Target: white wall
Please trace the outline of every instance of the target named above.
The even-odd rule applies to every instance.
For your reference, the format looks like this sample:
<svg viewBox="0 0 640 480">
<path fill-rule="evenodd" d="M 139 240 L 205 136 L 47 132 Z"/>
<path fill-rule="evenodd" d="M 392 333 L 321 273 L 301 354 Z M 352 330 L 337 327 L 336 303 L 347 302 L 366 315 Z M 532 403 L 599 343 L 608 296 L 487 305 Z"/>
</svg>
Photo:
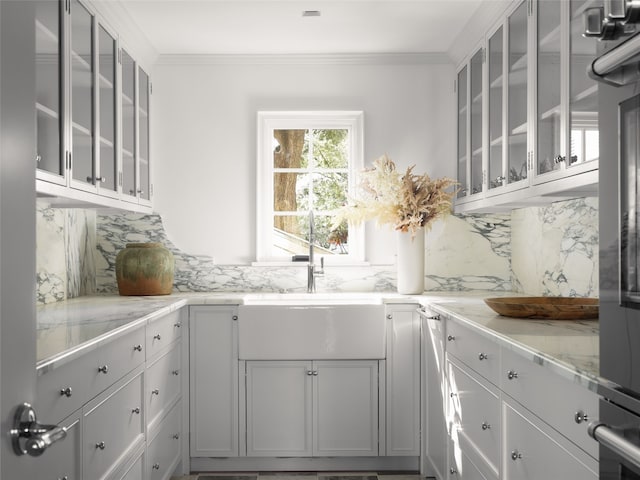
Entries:
<svg viewBox="0 0 640 480">
<path fill-rule="evenodd" d="M 282 60 L 225 61 L 199 58 L 189 64 L 184 58 L 161 58 L 154 70 L 152 108 L 152 131 L 154 198 L 155 210 L 162 215 L 168 235 L 180 249 L 189 253 L 211 255 L 218 264 L 247 264 L 255 260 L 256 112 L 260 110 L 362 110 L 365 114 L 365 165 L 386 152 L 402 169 L 416 163 L 416 173 L 428 172 L 432 177 L 455 176 L 455 97 L 453 91 L 453 65 L 439 61 L 430 61 L 428 57 L 391 59 L 343 62 L 327 60 L 312 62 Z M 367 260 L 375 264 L 394 263 L 395 244 L 392 231 L 377 229 L 372 225 L 367 227 Z"/>
</svg>

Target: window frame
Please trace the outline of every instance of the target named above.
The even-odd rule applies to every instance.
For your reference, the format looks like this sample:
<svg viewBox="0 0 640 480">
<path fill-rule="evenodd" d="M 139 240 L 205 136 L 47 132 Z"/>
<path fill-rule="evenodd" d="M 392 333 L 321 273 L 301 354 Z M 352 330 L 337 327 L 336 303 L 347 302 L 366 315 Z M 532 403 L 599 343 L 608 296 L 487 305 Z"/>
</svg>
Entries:
<svg viewBox="0 0 640 480">
<path fill-rule="evenodd" d="M 349 148 L 348 187 L 347 196 L 353 196 L 357 180 L 357 175 L 364 167 L 363 150 L 363 123 L 364 113 L 360 111 L 258 111 L 257 116 L 257 150 L 256 189 L 256 263 L 292 263 L 291 259 L 284 256 L 273 256 L 270 251 L 274 216 L 273 201 L 274 192 L 273 185 L 274 168 L 273 163 L 273 131 L 281 129 L 345 129 L 349 131 L 350 142 Z M 345 255 L 325 256 L 325 264 L 364 264 L 364 224 L 357 225 L 349 223 L 349 253 Z"/>
</svg>

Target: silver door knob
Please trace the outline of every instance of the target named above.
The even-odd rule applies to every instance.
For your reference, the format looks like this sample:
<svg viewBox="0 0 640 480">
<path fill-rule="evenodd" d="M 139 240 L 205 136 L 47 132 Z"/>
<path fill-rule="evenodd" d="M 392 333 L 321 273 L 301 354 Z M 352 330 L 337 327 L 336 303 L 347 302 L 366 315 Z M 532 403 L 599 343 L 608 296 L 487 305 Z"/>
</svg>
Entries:
<svg viewBox="0 0 640 480">
<path fill-rule="evenodd" d="M 70 387 L 65 387 L 60 390 L 60 394 L 61 396 L 65 396 L 68 398 L 72 396 L 72 388 Z"/>
<path fill-rule="evenodd" d="M 153 339 L 156 340 L 161 340 L 161 335 L 159 334 L 155 334 L 157 335 L 154 335 Z"/>
<path fill-rule="evenodd" d="M 176 440 L 178 440 L 180 437 L 181 436 L 177 433 L 173 435 L 172 438 Z"/>
<path fill-rule="evenodd" d="M 488 355 L 484 353 L 480 353 L 478 356 L 479 360 L 482 361 L 488 359 Z"/>
<path fill-rule="evenodd" d="M 507 377 L 510 381 L 511 380 L 518 378 L 518 373 L 514 371 L 510 370 L 507 373 Z"/>
<path fill-rule="evenodd" d="M 577 411 L 574 416 L 574 419 L 577 424 L 580 424 L 584 422 L 588 421 L 588 414 L 582 411 Z"/>
<path fill-rule="evenodd" d="M 451 335 L 448 335 L 447 338 L 448 341 L 453 341 L 455 340 L 455 336 Z"/>
<path fill-rule="evenodd" d="M 155 470 L 159 470 L 160 469 L 160 465 L 157 463 L 156 463 L 151 467 Z"/>
<path fill-rule="evenodd" d="M 140 409 L 141 408 L 137 407 L 133 409 L 132 408 L 132 413 L 136 414 L 140 414 Z"/>
<path fill-rule="evenodd" d="M 513 461 L 517 461 L 517 460 L 522 458 L 522 454 L 517 451 L 518 450 L 513 450 L 511 453 L 511 457 Z"/>
<path fill-rule="evenodd" d="M 482 430 L 487 430 L 491 428 L 490 424 L 486 423 L 488 422 L 483 422 L 481 426 Z"/>
<path fill-rule="evenodd" d="M 174 327 L 177 328 L 181 328 L 181 322 L 178 322 L 174 324 Z"/>
<path fill-rule="evenodd" d="M 44 425 L 37 422 L 37 418 L 34 410 L 30 404 L 24 403 L 17 408 L 14 416 L 13 427 L 9 432 L 11 438 L 13 450 L 16 455 L 21 456 L 27 454 L 34 456 L 39 456 L 52 444 L 64 439 L 67 434 L 66 428 L 55 425 Z"/>
<path fill-rule="evenodd" d="M 172 375 L 177 376 L 179 375 L 179 370 L 174 370 L 170 373 L 172 373 Z"/>
<path fill-rule="evenodd" d="M 457 470 L 455 468 L 451 467 L 449 471 L 450 474 L 453 475 L 457 473 Z"/>
<path fill-rule="evenodd" d="M 142 345 L 140 344 L 138 344 L 133 347 L 134 351 L 136 351 L 141 352 L 142 350 Z"/>
<path fill-rule="evenodd" d="M 154 395 L 159 395 L 159 389 L 155 389 L 151 391 L 151 394 Z"/>
<path fill-rule="evenodd" d="M 105 374 L 107 374 L 109 370 L 109 369 L 108 365 L 105 365 L 98 367 L 98 372 Z"/>
<path fill-rule="evenodd" d="M 106 447 L 106 445 L 104 441 L 103 441 L 96 443 L 95 446 L 96 449 L 104 450 Z"/>
</svg>

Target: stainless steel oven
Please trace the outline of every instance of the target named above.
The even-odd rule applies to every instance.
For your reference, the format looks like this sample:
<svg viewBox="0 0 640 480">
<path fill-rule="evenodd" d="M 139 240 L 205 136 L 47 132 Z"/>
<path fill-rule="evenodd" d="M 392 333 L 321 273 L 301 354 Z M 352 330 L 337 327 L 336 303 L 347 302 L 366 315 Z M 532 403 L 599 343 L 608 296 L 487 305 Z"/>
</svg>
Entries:
<svg viewBox="0 0 640 480">
<path fill-rule="evenodd" d="M 589 433 L 600 442 L 600 478 L 609 480 L 620 479 L 640 479 L 640 184 L 638 180 L 640 176 L 640 0 L 599 0 L 601 4 L 587 10 L 585 14 L 585 35 L 599 38 L 599 55 L 591 64 L 590 75 L 600 81 L 598 89 L 598 111 L 600 156 L 599 161 L 600 302 L 600 375 L 605 379 L 602 384 L 599 419 L 590 425 Z"/>
</svg>

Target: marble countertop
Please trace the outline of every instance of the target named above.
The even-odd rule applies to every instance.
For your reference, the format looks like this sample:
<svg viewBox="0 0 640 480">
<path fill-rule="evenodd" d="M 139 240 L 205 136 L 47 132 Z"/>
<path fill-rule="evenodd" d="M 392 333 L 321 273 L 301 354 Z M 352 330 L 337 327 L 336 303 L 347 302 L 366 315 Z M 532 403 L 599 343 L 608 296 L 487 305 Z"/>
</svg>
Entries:
<svg viewBox="0 0 640 480">
<path fill-rule="evenodd" d="M 521 351 L 531 356 L 534 361 L 545 362 L 562 374 L 571 378 L 578 377 L 585 381 L 598 382 L 599 356 L 598 321 L 565 321 L 516 319 L 497 315 L 483 302 L 483 298 L 491 296 L 514 296 L 516 293 L 476 292 L 440 292 L 411 296 L 388 293 L 356 293 L 357 298 L 379 298 L 386 303 L 418 303 L 428 305 L 444 314 L 453 316 L 500 342 L 504 347 Z M 242 304 L 247 296 L 256 294 L 254 293 L 191 293 L 152 297 L 90 296 L 38 307 L 37 330 L 37 366 L 40 371 L 67 361 L 89 351 L 105 342 L 186 305 L 231 305 Z M 337 298 L 347 298 L 350 294 L 335 294 Z M 270 294 L 259 294 L 268 299 Z M 273 294 L 274 299 L 280 294 Z"/>
</svg>

